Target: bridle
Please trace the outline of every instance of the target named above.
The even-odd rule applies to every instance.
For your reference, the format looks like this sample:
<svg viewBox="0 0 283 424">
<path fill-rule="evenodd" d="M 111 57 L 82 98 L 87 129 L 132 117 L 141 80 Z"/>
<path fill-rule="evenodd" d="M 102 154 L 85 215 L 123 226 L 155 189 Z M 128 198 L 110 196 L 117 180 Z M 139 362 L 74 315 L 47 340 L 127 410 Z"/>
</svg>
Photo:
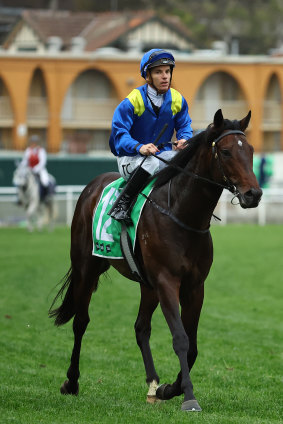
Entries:
<svg viewBox="0 0 283 424">
<path fill-rule="evenodd" d="M 228 190 L 236 197 L 239 193 L 237 189 L 233 183 L 227 178 L 224 171 L 223 166 L 218 153 L 217 148 L 218 142 L 224 138 L 229 135 L 236 134 L 244 135 L 245 137 L 245 133 L 239 130 L 230 130 L 224 133 L 223 133 L 217 138 L 212 142 L 212 153 L 214 157 L 217 161 L 218 167 L 219 168 L 222 175 L 223 180 L 227 183 L 221 187 Z M 217 184 L 212 179 L 211 183 Z"/>
<path fill-rule="evenodd" d="M 220 136 L 213 140 L 212 145 L 211 143 L 213 156 L 217 161 L 218 167 L 221 171 L 222 177 L 226 184 L 222 184 L 208 178 L 199 175 L 190 171 L 188 171 L 177 165 L 173 164 L 157 155 L 154 156 L 159 160 L 163 162 L 167 165 L 172 167 L 179 171 L 179 172 L 192 177 L 199 180 L 221 187 L 222 189 L 226 189 L 236 196 L 239 194 L 236 188 L 226 176 L 221 162 L 219 156 L 217 149 L 218 142 L 227 136 L 233 134 L 238 134 L 243 135 L 246 137 L 244 132 L 237 130 L 229 130 L 229 131 L 222 133 Z"/>
<path fill-rule="evenodd" d="M 222 184 L 210 179 L 201 176 L 192 172 L 188 171 L 177 165 L 173 164 L 157 155 L 155 157 L 168 165 L 176 169 L 180 172 L 199 180 L 218 186 L 231 192 L 234 196 L 231 201 L 233 204 L 233 199 L 238 196 L 239 192 L 235 186 L 226 176 L 223 167 L 222 163 L 219 156 L 217 147 L 219 141 L 229 135 L 236 134 L 245 135 L 245 133 L 239 130 L 230 130 L 226 132 L 223 132 L 220 136 L 213 140 L 212 145 L 212 154 L 214 158 L 217 162 L 218 167 L 226 184 Z M 149 202 L 151 204 L 163 214 L 169 217 L 176 223 L 184 229 L 202 234 L 209 232 L 210 225 L 207 229 L 201 230 L 188 226 L 177 218 L 170 210 L 170 201 L 171 179 L 168 188 L 168 209 L 165 209 L 159 205 L 148 196 L 142 194 Z"/>
</svg>

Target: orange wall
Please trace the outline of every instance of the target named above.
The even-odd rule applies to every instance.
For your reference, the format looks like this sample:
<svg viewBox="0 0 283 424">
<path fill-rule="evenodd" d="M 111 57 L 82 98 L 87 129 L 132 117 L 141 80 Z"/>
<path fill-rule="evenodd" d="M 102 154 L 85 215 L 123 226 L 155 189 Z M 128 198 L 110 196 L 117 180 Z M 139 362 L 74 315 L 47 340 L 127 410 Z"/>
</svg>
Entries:
<svg viewBox="0 0 283 424">
<path fill-rule="evenodd" d="M 79 74 L 88 69 L 100 70 L 106 74 L 114 86 L 118 99 L 122 100 L 134 88 L 142 84 L 144 80 L 139 76 L 139 57 L 135 60 L 93 59 L 89 56 L 74 58 L 62 54 L 56 57 L 24 56 L 1 55 L 0 60 L 0 76 L 6 85 L 11 99 L 14 114 L 13 145 L 14 149 L 24 149 L 26 145 L 26 136 L 19 135 L 17 131 L 18 125 L 26 123 L 27 101 L 30 84 L 34 70 L 38 67 L 42 70 L 46 84 L 48 100 L 49 117 L 48 130 L 48 152 L 57 152 L 60 148 L 62 133 L 60 118 L 63 101 L 69 87 Z M 252 111 L 252 123 L 249 139 L 257 151 L 261 150 L 263 135 L 261 128 L 263 104 L 268 83 L 273 73 L 277 75 L 281 89 L 281 99 L 283 99 L 283 60 L 274 60 L 268 57 L 264 60 L 256 59 L 244 59 L 240 57 L 238 61 L 231 62 L 231 59 L 217 60 L 193 59 L 189 61 L 178 61 L 173 77 L 174 87 L 182 93 L 187 100 L 190 107 L 193 105 L 193 101 L 199 88 L 208 76 L 216 72 L 222 71 L 228 73 L 237 81 L 243 92 L 249 107 Z M 283 100 L 282 102 L 282 123 L 283 121 Z M 244 116 L 247 111 L 242 111 Z"/>
</svg>

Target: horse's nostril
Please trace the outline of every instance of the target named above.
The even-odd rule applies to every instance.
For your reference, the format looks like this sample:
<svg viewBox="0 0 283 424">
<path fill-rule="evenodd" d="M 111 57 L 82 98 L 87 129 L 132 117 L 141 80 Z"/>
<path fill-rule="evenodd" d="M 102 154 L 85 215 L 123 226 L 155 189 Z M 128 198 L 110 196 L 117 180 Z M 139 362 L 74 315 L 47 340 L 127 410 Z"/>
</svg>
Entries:
<svg viewBox="0 0 283 424">
<path fill-rule="evenodd" d="M 252 192 L 250 189 L 249 191 L 245 193 L 245 197 L 248 198 L 254 197 L 253 196 Z"/>
<path fill-rule="evenodd" d="M 262 191 L 261 189 L 257 189 L 251 188 L 250 190 L 245 193 L 245 197 L 250 198 L 258 199 L 259 198 L 262 196 Z"/>
<path fill-rule="evenodd" d="M 262 195 L 262 191 L 261 189 L 257 189 L 251 188 L 251 189 L 244 193 L 243 199 L 245 204 L 245 207 L 256 207 L 259 203 Z"/>
</svg>

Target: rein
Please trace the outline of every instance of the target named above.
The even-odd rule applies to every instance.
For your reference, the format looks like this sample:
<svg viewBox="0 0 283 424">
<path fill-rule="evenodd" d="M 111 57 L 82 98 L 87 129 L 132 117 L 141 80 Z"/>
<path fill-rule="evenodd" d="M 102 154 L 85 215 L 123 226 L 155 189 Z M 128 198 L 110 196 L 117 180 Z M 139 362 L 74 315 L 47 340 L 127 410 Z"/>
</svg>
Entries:
<svg viewBox="0 0 283 424">
<path fill-rule="evenodd" d="M 143 193 L 141 193 L 147 200 L 150 204 L 154 206 L 159 212 L 167 216 L 171 219 L 177 224 L 184 229 L 202 234 L 208 233 L 210 228 L 210 225 L 207 229 L 203 230 L 196 229 L 185 224 L 176 217 L 170 210 L 171 209 L 166 209 L 162 207 L 155 202 L 149 197 L 147 196 Z"/>
<path fill-rule="evenodd" d="M 176 169 L 180 172 L 199 180 L 221 187 L 222 189 L 226 189 L 230 191 L 234 196 L 230 203 L 232 203 L 234 198 L 238 196 L 238 191 L 236 187 L 232 184 L 226 176 L 224 172 L 222 164 L 220 161 L 219 156 L 217 150 L 217 146 L 218 142 L 228 135 L 235 134 L 245 135 L 245 133 L 239 130 L 231 130 L 222 134 L 212 142 L 212 152 L 215 159 L 217 160 L 218 166 L 222 174 L 223 180 L 228 183 L 226 185 L 222 184 L 201 176 L 192 172 L 184 170 L 184 169 L 177 165 L 173 164 L 157 155 L 156 158 L 168 165 Z M 141 193 L 148 201 L 152 205 L 163 214 L 167 216 L 171 219 L 181 227 L 187 230 L 202 234 L 205 234 L 209 232 L 210 226 L 207 229 L 203 230 L 196 229 L 187 225 L 181 221 L 171 212 L 170 207 L 170 195 L 171 181 L 170 179 L 168 190 L 168 209 L 165 209 L 152 200 L 151 198 L 142 193 Z M 214 215 L 213 215 L 217 219 L 221 220 Z"/>
</svg>

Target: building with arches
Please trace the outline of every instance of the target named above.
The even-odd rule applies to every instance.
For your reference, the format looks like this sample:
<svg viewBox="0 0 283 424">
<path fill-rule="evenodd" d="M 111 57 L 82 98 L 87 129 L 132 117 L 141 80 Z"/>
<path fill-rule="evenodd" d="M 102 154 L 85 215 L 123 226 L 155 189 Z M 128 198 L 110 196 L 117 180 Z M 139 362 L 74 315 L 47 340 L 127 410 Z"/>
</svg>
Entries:
<svg viewBox="0 0 283 424">
<path fill-rule="evenodd" d="M 177 66 L 174 72 L 172 85 L 184 95 L 188 102 L 195 132 L 204 128 L 213 120 L 214 112 L 221 107 L 226 118 L 240 119 L 251 109 L 252 118 L 249 130 L 249 138 L 257 152 L 279 152 L 283 150 L 283 57 L 227 55 L 225 51 L 194 51 L 189 31 L 176 16 L 157 16 L 154 11 L 122 12 L 96 14 L 88 12 L 73 13 L 68 11 L 27 9 L 19 11 L 19 18 L 5 38 L 0 53 L 0 149 L 13 150 L 24 150 L 28 136 L 35 133 L 40 135 L 49 153 L 65 152 L 72 153 L 107 152 L 112 117 L 115 107 L 134 88 L 144 83 L 139 74 L 139 62 L 144 51 L 156 46 L 169 49 L 175 54 Z"/>
<path fill-rule="evenodd" d="M 127 52 L 123 54 L 111 51 L 97 50 L 98 51 L 77 53 L 63 52 L 42 55 L 41 54 L 0 52 L 0 149 L 23 150 L 26 146 L 27 137 L 31 134 L 39 133 L 49 153 L 63 151 L 71 153 L 102 152 L 108 151 L 108 140 L 113 112 L 117 104 L 134 88 L 144 83 L 139 74 L 139 64 L 142 52 Z M 194 130 L 205 128 L 213 119 L 214 112 L 221 107 L 225 117 L 232 119 L 240 119 L 251 109 L 252 117 L 249 133 L 249 139 L 257 152 L 276 152 L 283 150 L 283 134 L 282 130 L 283 108 L 283 58 L 238 56 L 218 56 L 204 57 L 191 54 L 175 53 L 177 65 L 173 77 L 173 87 L 180 91 L 188 101 Z"/>
</svg>

